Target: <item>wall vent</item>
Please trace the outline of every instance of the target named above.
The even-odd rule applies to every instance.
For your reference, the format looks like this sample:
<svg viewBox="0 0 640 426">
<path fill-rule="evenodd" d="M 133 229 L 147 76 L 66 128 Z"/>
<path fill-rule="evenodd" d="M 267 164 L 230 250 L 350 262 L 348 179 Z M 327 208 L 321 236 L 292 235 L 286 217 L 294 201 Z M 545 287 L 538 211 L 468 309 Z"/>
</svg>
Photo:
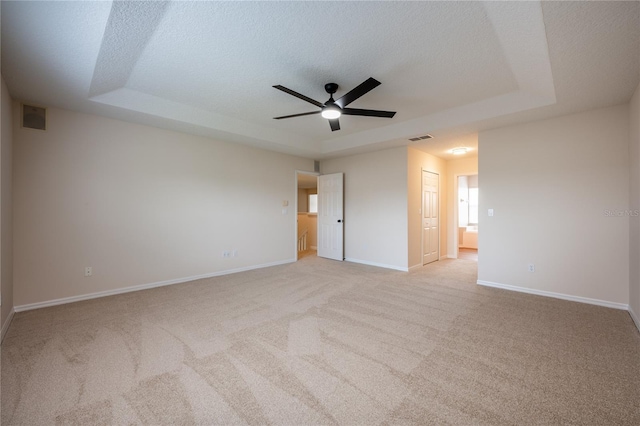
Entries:
<svg viewBox="0 0 640 426">
<path fill-rule="evenodd" d="M 22 127 L 27 128 L 39 130 L 46 130 L 46 108 L 22 104 Z"/>
<path fill-rule="evenodd" d="M 421 140 L 429 139 L 433 138 L 433 136 L 428 134 L 425 135 L 412 138 L 408 139 L 413 142 Z"/>
<path fill-rule="evenodd" d="M 320 171 L 320 162 L 316 160 L 314 162 L 314 172 L 315 172 L 319 173 Z"/>
</svg>

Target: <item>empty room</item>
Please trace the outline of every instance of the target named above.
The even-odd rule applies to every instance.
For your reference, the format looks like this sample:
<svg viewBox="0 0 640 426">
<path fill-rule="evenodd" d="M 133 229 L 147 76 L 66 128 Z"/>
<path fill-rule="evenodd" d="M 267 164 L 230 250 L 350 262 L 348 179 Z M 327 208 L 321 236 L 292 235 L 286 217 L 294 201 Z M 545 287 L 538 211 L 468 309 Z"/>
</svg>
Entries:
<svg viewBox="0 0 640 426">
<path fill-rule="evenodd" d="M 640 1 L 393 1 L 1 1 L 0 143 L 0 422 L 4 425 L 389 425 L 640 424 Z"/>
</svg>

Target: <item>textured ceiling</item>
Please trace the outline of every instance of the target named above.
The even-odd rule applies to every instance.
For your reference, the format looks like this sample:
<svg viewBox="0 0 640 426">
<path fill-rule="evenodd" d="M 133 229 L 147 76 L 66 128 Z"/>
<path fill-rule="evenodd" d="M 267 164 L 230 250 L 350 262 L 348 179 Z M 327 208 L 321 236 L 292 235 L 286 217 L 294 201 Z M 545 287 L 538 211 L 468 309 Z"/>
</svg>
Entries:
<svg viewBox="0 0 640 426">
<path fill-rule="evenodd" d="M 407 144 L 448 159 L 447 151 L 460 143 L 477 149 L 477 137 L 461 136 L 494 126 L 627 102 L 640 79 L 640 5 L 636 2 L 399 2 L 2 2 L 2 73 L 12 95 L 18 100 L 98 114 L 319 159 Z M 350 105 L 355 108 L 397 110 L 395 118 L 341 117 L 341 131 L 331 132 L 326 121 L 317 115 L 274 121 L 273 116 L 313 111 L 316 107 L 270 87 L 278 83 L 324 103 L 328 98 L 323 84 L 334 81 L 340 85 L 336 98 L 372 76 L 383 84 Z M 434 139 L 413 144 L 407 139 L 429 133 Z"/>
</svg>

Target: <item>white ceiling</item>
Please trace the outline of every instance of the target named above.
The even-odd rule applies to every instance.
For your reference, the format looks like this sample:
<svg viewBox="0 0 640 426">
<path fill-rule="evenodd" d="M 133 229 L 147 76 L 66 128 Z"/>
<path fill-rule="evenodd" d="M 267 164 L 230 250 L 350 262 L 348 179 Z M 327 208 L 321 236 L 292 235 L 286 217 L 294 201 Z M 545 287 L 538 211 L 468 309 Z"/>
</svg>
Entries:
<svg viewBox="0 0 640 426">
<path fill-rule="evenodd" d="M 408 144 L 444 158 L 452 158 L 446 151 L 461 144 L 472 148 L 470 155 L 477 153 L 477 132 L 482 129 L 627 102 L 640 81 L 640 2 L 296 2 L 2 2 L 2 73 L 12 95 L 18 100 L 92 113 L 318 159 Z M 341 131 L 331 132 L 326 120 L 317 115 L 274 121 L 274 116 L 314 111 L 315 106 L 270 87 L 278 83 L 324 103 L 328 98 L 323 84 L 334 81 L 340 85 L 336 99 L 371 76 L 383 84 L 353 103 L 350 107 L 398 111 L 393 119 L 341 116 Z M 407 139 L 429 133 L 435 138 L 415 143 Z"/>
</svg>

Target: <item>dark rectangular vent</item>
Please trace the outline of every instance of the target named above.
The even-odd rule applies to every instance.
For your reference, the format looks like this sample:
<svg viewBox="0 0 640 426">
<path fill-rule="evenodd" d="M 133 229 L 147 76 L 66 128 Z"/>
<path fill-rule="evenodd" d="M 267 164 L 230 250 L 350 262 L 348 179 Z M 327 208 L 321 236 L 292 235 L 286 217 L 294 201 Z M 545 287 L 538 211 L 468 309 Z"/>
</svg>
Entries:
<svg viewBox="0 0 640 426">
<path fill-rule="evenodd" d="M 425 135 L 412 138 L 408 139 L 411 141 L 418 141 L 428 139 L 434 138 L 431 135 L 427 134 Z"/>
<path fill-rule="evenodd" d="M 46 108 L 22 104 L 22 127 L 27 128 L 39 130 L 46 130 Z"/>
</svg>

